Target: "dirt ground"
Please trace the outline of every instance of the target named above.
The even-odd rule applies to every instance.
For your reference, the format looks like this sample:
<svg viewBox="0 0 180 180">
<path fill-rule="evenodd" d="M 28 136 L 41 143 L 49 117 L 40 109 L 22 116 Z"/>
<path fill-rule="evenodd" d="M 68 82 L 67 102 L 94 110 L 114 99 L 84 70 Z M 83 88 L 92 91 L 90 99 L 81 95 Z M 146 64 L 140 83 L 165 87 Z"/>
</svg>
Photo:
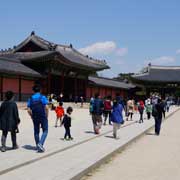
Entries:
<svg viewBox="0 0 180 180">
<path fill-rule="evenodd" d="M 97 169 L 82 179 L 89 180 L 120 180 L 118 179 L 127 180 L 171 180 L 169 179 L 176 180 L 180 180 L 180 118 L 179 120 L 180 115 L 180 111 L 179 111 L 173 115 L 162 124 L 162 130 L 160 136 L 155 136 L 153 130 L 148 133 L 132 144 L 130 145 L 122 152 L 113 157 L 111 161 Z"/>
</svg>

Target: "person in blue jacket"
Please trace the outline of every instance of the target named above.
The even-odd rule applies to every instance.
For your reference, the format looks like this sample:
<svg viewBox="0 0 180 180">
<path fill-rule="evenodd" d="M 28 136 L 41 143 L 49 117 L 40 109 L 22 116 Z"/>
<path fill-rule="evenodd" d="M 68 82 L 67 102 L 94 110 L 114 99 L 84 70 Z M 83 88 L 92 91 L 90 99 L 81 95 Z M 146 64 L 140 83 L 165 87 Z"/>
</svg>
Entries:
<svg viewBox="0 0 180 180">
<path fill-rule="evenodd" d="M 34 136 L 38 152 L 44 152 L 45 150 L 43 146 L 47 137 L 48 133 L 48 102 L 47 98 L 40 93 L 41 89 L 42 88 L 38 85 L 34 85 L 33 88 L 34 93 L 28 101 L 27 105 L 28 109 L 28 112 L 32 119 L 34 127 Z M 39 137 L 40 131 L 40 127 L 41 127 L 43 132 L 41 138 Z"/>
<path fill-rule="evenodd" d="M 117 131 L 120 127 L 120 125 L 124 122 L 123 117 L 122 110 L 123 112 L 123 105 L 117 102 L 119 101 L 115 100 L 113 103 L 113 108 L 111 116 L 111 120 L 113 123 L 113 136 L 116 140 L 117 136 Z"/>
</svg>

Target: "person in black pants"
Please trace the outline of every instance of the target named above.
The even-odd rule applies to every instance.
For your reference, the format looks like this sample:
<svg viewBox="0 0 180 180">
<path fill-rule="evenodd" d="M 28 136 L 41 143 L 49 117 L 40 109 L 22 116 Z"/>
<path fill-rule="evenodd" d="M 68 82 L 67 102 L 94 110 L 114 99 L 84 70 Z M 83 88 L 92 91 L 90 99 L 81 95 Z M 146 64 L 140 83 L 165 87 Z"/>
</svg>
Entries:
<svg viewBox="0 0 180 180">
<path fill-rule="evenodd" d="M 155 118 L 155 134 L 158 135 L 160 134 L 162 119 L 162 118 L 165 112 L 164 107 L 162 103 L 162 100 L 160 99 L 158 99 L 158 103 L 155 105 L 156 115 L 154 118 Z M 165 116 L 164 117 L 165 119 Z"/>
<path fill-rule="evenodd" d="M 11 91 L 7 91 L 5 95 L 6 99 L 2 104 L 0 108 L 0 130 L 2 130 L 2 134 L 1 141 L 2 144 L 1 151 L 4 152 L 6 151 L 6 140 L 8 132 L 11 132 L 12 145 L 12 149 L 17 149 L 18 147 L 16 140 L 16 133 L 19 133 L 18 126 L 20 122 L 20 120 L 17 105 L 14 101 L 14 93 Z"/>
<path fill-rule="evenodd" d="M 71 135 L 70 129 L 71 125 L 71 115 L 73 111 L 73 108 L 72 107 L 68 107 L 66 112 L 67 112 L 65 115 L 61 124 L 61 126 L 64 125 L 65 131 L 64 140 L 74 140 L 73 139 Z M 67 138 L 68 136 L 68 139 Z"/>
</svg>

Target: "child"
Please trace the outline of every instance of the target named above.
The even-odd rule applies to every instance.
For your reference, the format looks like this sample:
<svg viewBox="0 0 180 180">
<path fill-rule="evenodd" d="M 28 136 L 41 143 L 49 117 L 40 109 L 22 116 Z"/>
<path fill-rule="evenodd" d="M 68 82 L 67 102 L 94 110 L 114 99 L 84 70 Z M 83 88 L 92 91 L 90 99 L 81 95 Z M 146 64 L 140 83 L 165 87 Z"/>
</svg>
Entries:
<svg viewBox="0 0 180 180">
<path fill-rule="evenodd" d="M 62 102 L 59 102 L 59 106 L 57 106 L 55 110 L 56 114 L 56 118 L 57 116 L 55 126 L 56 128 L 58 124 L 58 120 L 60 120 L 60 124 L 61 124 L 62 118 L 64 115 L 64 110 L 63 106 L 62 108 L 63 104 Z"/>
<path fill-rule="evenodd" d="M 8 132 L 11 132 L 12 145 L 12 149 L 18 149 L 18 146 L 16 140 L 16 133 L 18 133 L 18 126 L 20 122 L 20 120 L 17 105 L 13 100 L 14 96 L 14 93 L 11 91 L 7 91 L 5 95 L 6 99 L 2 104 L 0 108 L 0 130 L 2 130 L 2 139 L 1 137 L 2 146 L 1 151 L 4 152 L 6 151 L 6 140 Z"/>
<path fill-rule="evenodd" d="M 114 101 L 113 104 L 113 110 L 111 116 L 111 120 L 113 123 L 113 136 L 116 140 L 117 138 L 117 131 L 120 127 L 120 126 L 123 122 L 123 116 L 122 114 L 123 108 L 122 104 L 120 104 L 116 101 Z"/>
<path fill-rule="evenodd" d="M 61 124 L 61 126 L 64 125 L 65 131 L 64 140 L 69 140 L 73 140 L 73 137 L 72 139 L 70 131 L 71 123 L 71 115 L 73 111 L 73 108 L 72 107 L 68 107 L 66 111 L 66 113 Z M 68 139 L 67 138 L 68 135 Z"/>
</svg>

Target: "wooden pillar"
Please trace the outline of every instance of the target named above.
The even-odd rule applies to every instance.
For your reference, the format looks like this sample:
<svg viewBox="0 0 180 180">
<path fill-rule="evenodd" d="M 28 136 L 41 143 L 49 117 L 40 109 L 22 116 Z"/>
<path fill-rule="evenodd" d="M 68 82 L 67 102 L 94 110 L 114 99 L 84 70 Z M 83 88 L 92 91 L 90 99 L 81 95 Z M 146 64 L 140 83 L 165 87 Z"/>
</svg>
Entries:
<svg viewBox="0 0 180 180">
<path fill-rule="evenodd" d="M 65 94 L 63 93 L 64 91 L 64 72 L 63 70 L 61 77 L 61 82 L 60 83 L 61 87 L 60 88 L 61 92 L 59 92 Z"/>
<path fill-rule="evenodd" d="M 0 79 L 0 90 L 1 98 L 0 96 L 2 102 L 3 100 L 3 76 L 1 76 Z"/>
<path fill-rule="evenodd" d="M 89 82 L 88 77 L 86 77 L 84 86 L 85 86 L 84 88 L 85 94 L 84 93 L 85 98 L 84 96 L 85 100 L 87 95 L 86 93 L 86 90 L 88 86 L 88 80 Z"/>
<path fill-rule="evenodd" d="M 107 88 L 105 86 L 105 96 L 107 96 Z"/>
<path fill-rule="evenodd" d="M 22 99 L 22 78 L 23 77 L 19 76 L 19 101 L 23 100 Z"/>
<path fill-rule="evenodd" d="M 76 97 L 77 95 L 77 80 L 78 82 L 77 77 L 75 77 L 74 82 L 74 89 L 75 93 L 74 91 L 75 95 Z"/>
<path fill-rule="evenodd" d="M 93 87 L 90 87 L 90 98 L 93 97 Z"/>
</svg>

